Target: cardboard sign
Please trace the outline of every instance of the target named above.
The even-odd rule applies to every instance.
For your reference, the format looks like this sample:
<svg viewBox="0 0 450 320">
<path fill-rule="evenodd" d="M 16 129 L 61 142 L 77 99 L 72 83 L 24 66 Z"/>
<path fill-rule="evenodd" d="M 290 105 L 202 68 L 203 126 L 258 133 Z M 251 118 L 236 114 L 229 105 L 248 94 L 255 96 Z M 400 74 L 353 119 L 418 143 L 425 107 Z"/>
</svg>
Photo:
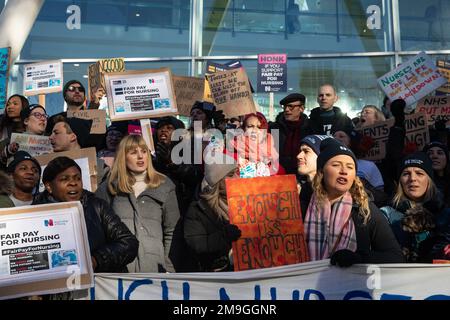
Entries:
<svg viewBox="0 0 450 320">
<path fill-rule="evenodd" d="M 218 110 L 223 110 L 224 114 L 229 118 L 256 112 L 256 108 L 253 99 L 247 76 L 243 68 L 220 72 L 207 76 L 214 102 Z"/>
<path fill-rule="evenodd" d="M 416 112 L 420 112 L 426 114 L 428 121 L 428 125 L 433 125 L 436 121 L 441 120 L 446 121 L 446 125 L 450 125 L 450 97 L 442 96 L 429 96 L 420 100 L 416 107 Z"/>
<path fill-rule="evenodd" d="M 428 126 L 427 118 L 426 114 L 422 113 L 416 113 L 409 115 L 405 117 L 405 126 L 406 132 L 405 143 L 412 142 L 416 143 L 418 150 L 422 150 L 430 141 L 430 136 Z"/>
<path fill-rule="evenodd" d="M 407 105 L 411 105 L 438 88 L 447 83 L 447 81 L 438 71 L 430 57 L 423 52 L 409 60 L 390 72 L 378 79 L 378 83 L 380 87 L 385 93 L 389 97 L 390 101 L 401 98 L 405 101 Z"/>
<path fill-rule="evenodd" d="M 382 160 L 386 157 L 386 145 L 390 131 L 390 128 L 394 125 L 395 119 L 390 119 L 386 121 L 378 122 L 373 125 L 363 127 L 357 130 L 362 135 L 370 137 L 373 139 L 375 144 L 361 159 L 373 161 L 377 161 Z"/>
<path fill-rule="evenodd" d="M 89 65 L 88 70 L 88 78 L 89 96 L 91 100 L 98 88 L 103 88 L 104 92 L 106 92 L 106 85 L 104 77 L 104 73 L 119 72 L 125 72 L 125 63 L 124 58 L 112 58 L 110 59 L 103 59 L 99 60 L 94 64 Z"/>
<path fill-rule="evenodd" d="M 90 133 L 93 134 L 105 134 L 106 132 L 106 110 L 90 109 L 92 110 L 71 111 L 67 111 L 67 117 L 72 117 L 84 119 L 89 120 L 93 120 Z"/>
<path fill-rule="evenodd" d="M 24 87 L 23 91 L 25 96 L 29 96 L 48 93 L 61 92 L 63 88 L 63 64 L 61 60 L 55 60 L 53 61 L 47 61 L 26 65 L 24 68 L 24 80 L 23 78 Z"/>
<path fill-rule="evenodd" d="M 50 140 L 48 136 L 35 135 L 25 134 L 12 133 L 10 141 L 11 143 L 16 142 L 19 146 L 19 150 L 26 151 L 32 156 L 36 156 L 51 153 L 53 153 L 53 148 L 51 144 Z"/>
<path fill-rule="evenodd" d="M 7 97 L 8 82 L 9 74 L 9 66 L 10 54 L 11 48 L 9 47 L 5 47 L 7 48 L 0 48 L 0 114 L 4 113 L 5 107 L 6 109 Z"/>
<path fill-rule="evenodd" d="M 73 151 L 59 152 L 37 156 L 34 158 L 40 163 L 42 172 L 43 172 L 48 163 L 55 158 L 59 157 L 64 156 L 68 157 L 74 160 L 80 167 L 82 171 L 82 175 L 83 189 L 93 192 L 95 192 L 97 188 L 97 164 L 96 151 L 95 147 L 90 147 L 92 148 L 87 148 Z M 41 179 L 40 186 L 40 191 L 44 191 L 44 186 Z"/>
<path fill-rule="evenodd" d="M 262 177 L 246 179 L 225 179 L 226 185 L 230 223 L 237 225 L 242 232 L 241 237 L 233 243 L 233 254 L 235 271 L 253 269 L 266 268 L 309 261 L 308 250 L 306 246 L 303 225 L 295 175 L 282 176 Z"/>
<path fill-rule="evenodd" d="M 180 115 L 186 116 L 190 116 L 190 112 L 193 105 L 197 101 L 202 101 L 204 97 L 205 84 L 205 80 L 203 78 L 174 76 L 173 79 L 178 111 Z"/>
<path fill-rule="evenodd" d="M 178 114 L 177 103 L 170 69 L 165 68 L 160 69 L 132 71 L 127 71 L 119 73 L 105 73 L 105 79 L 107 90 L 108 103 L 110 119 L 113 121 L 140 119 L 144 119 Z"/>
<path fill-rule="evenodd" d="M 257 73 L 258 83 L 257 92 L 287 92 L 287 54 L 258 54 L 258 69 Z"/>
<path fill-rule="evenodd" d="M 437 68 L 439 72 L 447 81 L 448 82 L 436 90 L 436 95 L 443 95 L 450 94 L 450 62 L 448 61 L 441 60 L 437 60 L 436 65 L 437 63 Z"/>
<path fill-rule="evenodd" d="M 25 296 L 57 293 L 90 288 L 94 285 L 93 272 L 87 232 L 83 210 L 80 202 L 61 203 L 0 209 L 0 299 L 7 299 Z M 70 281 L 75 274 L 78 279 Z"/>
<path fill-rule="evenodd" d="M 151 123 L 149 119 L 142 119 L 140 120 L 141 130 L 141 134 L 145 141 L 150 151 L 153 155 L 155 154 L 155 150 L 153 136 L 152 132 Z"/>
</svg>

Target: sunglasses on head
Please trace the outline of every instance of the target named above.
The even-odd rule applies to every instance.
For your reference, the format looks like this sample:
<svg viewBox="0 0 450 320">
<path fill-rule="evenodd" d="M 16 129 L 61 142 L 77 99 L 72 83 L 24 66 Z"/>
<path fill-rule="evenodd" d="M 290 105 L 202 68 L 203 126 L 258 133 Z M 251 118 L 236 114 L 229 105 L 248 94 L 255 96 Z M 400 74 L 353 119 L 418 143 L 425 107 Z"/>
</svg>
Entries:
<svg viewBox="0 0 450 320">
<path fill-rule="evenodd" d="M 72 92 L 78 91 L 79 92 L 83 92 L 84 94 L 85 90 L 83 87 L 79 86 L 80 87 L 73 86 L 69 86 L 67 90 L 67 91 Z"/>
</svg>

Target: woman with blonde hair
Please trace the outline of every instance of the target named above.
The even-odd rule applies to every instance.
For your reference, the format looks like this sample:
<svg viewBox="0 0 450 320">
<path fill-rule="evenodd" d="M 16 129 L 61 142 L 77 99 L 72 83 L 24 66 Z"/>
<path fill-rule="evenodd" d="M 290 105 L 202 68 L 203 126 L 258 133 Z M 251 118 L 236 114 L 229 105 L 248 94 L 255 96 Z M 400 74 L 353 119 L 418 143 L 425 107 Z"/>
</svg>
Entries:
<svg viewBox="0 0 450 320">
<path fill-rule="evenodd" d="M 362 183 L 356 175 L 357 167 L 356 157 L 351 150 L 333 138 L 329 138 L 321 142 L 320 153 L 317 159 L 317 173 L 313 181 L 313 188 L 315 192 L 308 207 L 305 219 L 305 233 L 311 261 L 331 258 L 331 263 L 343 267 L 347 267 L 357 263 L 395 263 L 404 262 L 400 248 L 386 220 L 375 205 L 370 202 Z"/>
<path fill-rule="evenodd" d="M 358 124 L 358 127 L 363 127 L 372 125 L 376 123 L 377 122 L 385 121 L 386 119 L 382 111 L 375 106 L 373 105 L 365 105 L 361 111 L 360 120 Z"/>
<path fill-rule="evenodd" d="M 175 272 L 174 264 L 177 260 L 180 238 L 178 228 L 180 216 L 175 190 L 175 185 L 166 177 L 153 168 L 150 151 L 142 136 L 130 135 L 122 139 L 117 149 L 116 158 L 107 180 L 99 186 L 96 195 L 110 202 L 114 210 L 128 227 L 135 235 L 139 241 L 139 250 L 137 258 L 128 266 L 129 272 Z"/>
<path fill-rule="evenodd" d="M 403 158 L 398 186 L 391 205 L 380 208 L 387 218 L 396 237 L 401 246 L 404 255 L 407 262 L 431 263 L 433 259 L 450 259 L 450 253 L 445 248 L 450 245 L 450 210 L 443 200 L 441 195 L 433 181 L 433 171 L 432 162 L 424 152 L 418 152 Z"/>
</svg>

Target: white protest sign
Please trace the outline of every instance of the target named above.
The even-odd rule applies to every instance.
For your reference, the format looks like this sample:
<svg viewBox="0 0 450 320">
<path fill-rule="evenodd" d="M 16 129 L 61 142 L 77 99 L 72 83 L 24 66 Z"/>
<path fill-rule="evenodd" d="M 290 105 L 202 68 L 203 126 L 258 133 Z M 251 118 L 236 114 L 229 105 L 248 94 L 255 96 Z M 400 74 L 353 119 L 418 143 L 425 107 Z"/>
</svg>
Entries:
<svg viewBox="0 0 450 320">
<path fill-rule="evenodd" d="M 63 87 L 63 64 L 61 60 L 55 60 L 53 61 L 48 61 L 25 65 L 24 77 L 23 81 L 24 85 L 23 91 L 25 96 L 29 96 L 49 93 L 58 92 L 62 91 Z"/>
<path fill-rule="evenodd" d="M 44 154 L 53 153 L 53 148 L 51 144 L 50 140 L 48 136 L 34 135 L 26 134 L 12 133 L 10 143 L 17 143 L 19 146 L 19 150 L 26 151 L 32 156 L 36 156 Z"/>
<path fill-rule="evenodd" d="M 10 298 L 31 295 L 62 292 L 90 288 L 93 283 L 93 276 L 88 239 L 83 210 L 80 202 L 70 202 L 53 204 L 0 209 L 0 299 Z M 76 268 L 80 278 L 77 288 L 72 288 L 67 280 Z"/>
<path fill-rule="evenodd" d="M 437 68 L 429 56 L 422 52 L 420 54 L 403 63 L 395 69 L 388 73 L 378 79 L 378 83 L 380 87 L 385 93 L 391 101 L 398 99 L 404 99 L 407 105 L 411 105 L 438 88 L 447 83 L 447 80 L 438 72 Z"/>
</svg>

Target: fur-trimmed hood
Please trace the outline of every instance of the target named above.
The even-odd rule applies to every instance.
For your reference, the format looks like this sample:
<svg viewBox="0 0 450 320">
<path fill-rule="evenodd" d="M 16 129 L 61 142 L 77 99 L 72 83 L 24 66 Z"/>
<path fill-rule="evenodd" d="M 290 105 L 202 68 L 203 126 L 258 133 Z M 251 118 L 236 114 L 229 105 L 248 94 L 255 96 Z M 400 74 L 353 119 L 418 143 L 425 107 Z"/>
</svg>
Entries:
<svg viewBox="0 0 450 320">
<path fill-rule="evenodd" d="M 0 195 L 9 195 L 12 193 L 13 189 L 13 182 L 9 175 L 2 171 L 0 171 Z"/>
</svg>

